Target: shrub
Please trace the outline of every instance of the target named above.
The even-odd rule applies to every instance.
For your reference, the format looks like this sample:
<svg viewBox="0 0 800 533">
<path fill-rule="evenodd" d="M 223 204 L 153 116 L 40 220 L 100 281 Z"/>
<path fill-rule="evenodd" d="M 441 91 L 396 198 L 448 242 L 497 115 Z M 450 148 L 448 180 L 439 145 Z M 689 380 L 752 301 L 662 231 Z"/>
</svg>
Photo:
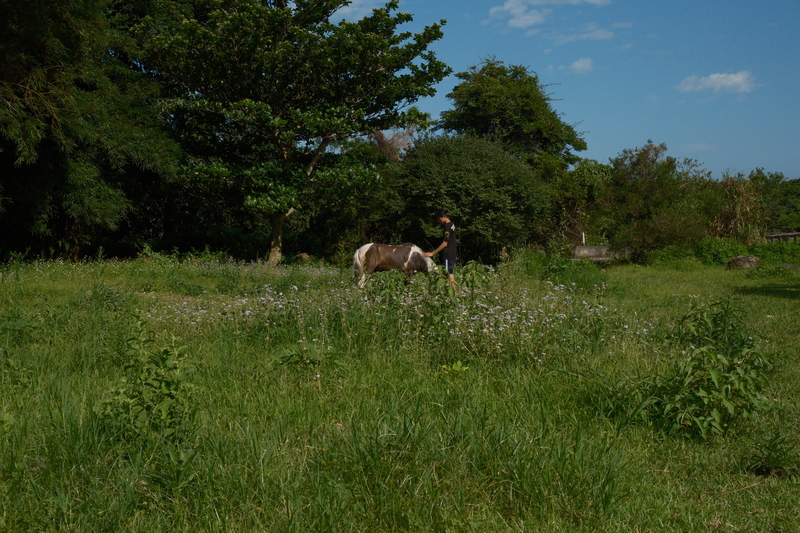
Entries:
<svg viewBox="0 0 800 533">
<path fill-rule="evenodd" d="M 671 264 L 683 260 L 694 257 L 694 254 L 690 247 L 684 246 L 672 246 L 651 251 L 645 254 L 645 263 L 649 265 L 656 265 Z"/>
<path fill-rule="evenodd" d="M 679 321 L 675 335 L 680 345 L 692 349 L 697 346 L 709 346 L 724 352 L 754 347 L 754 340 L 747 332 L 744 317 L 744 312 L 731 298 L 726 298 L 704 305 L 696 305 Z"/>
<path fill-rule="evenodd" d="M 677 362 L 672 371 L 660 376 L 642 379 L 634 383 L 632 396 L 637 405 L 636 413 L 641 419 L 668 434 L 682 434 L 707 438 L 713 435 L 726 435 L 737 420 L 748 416 L 761 407 L 764 399 L 761 392 L 766 381 L 764 371 L 770 365 L 764 355 L 754 349 L 742 348 L 725 356 L 711 346 L 692 349 L 685 358 Z"/>
<path fill-rule="evenodd" d="M 696 252 L 697 257 L 705 264 L 710 265 L 726 265 L 731 258 L 740 255 L 744 255 L 748 253 L 748 249 L 744 244 L 728 238 L 712 237 L 708 236 L 697 245 Z"/>
<path fill-rule="evenodd" d="M 800 243 L 788 241 L 770 242 L 765 242 L 752 245 L 749 253 L 760 258 L 763 264 L 774 265 L 785 263 L 792 263 L 800 265 Z"/>
<path fill-rule="evenodd" d="M 590 289 L 603 286 L 607 280 L 607 276 L 604 270 L 597 264 L 590 261 L 578 261 L 551 255 L 547 255 L 543 252 L 535 250 L 526 249 L 514 254 L 512 260 L 502 265 L 501 272 L 511 277 L 521 277 L 549 281 L 556 285 L 562 285 L 580 289 Z"/>
<path fill-rule="evenodd" d="M 165 438 L 179 438 L 188 430 L 196 412 L 191 398 L 195 387 L 188 378 L 195 368 L 195 362 L 184 354 L 185 347 L 177 346 L 175 337 L 167 347 L 152 349 L 153 341 L 145 332 L 140 319 L 135 328 L 135 334 L 127 341 L 128 347 L 126 354 L 130 359 L 125 367 L 126 375 L 110 389 L 106 397 L 98 405 L 97 412 L 121 438 L 128 439 L 147 434 L 155 433 Z"/>
<path fill-rule="evenodd" d="M 743 312 L 727 299 L 704 306 L 697 306 L 680 320 L 675 336 L 676 340 L 687 349 L 683 351 L 684 357 L 677 361 L 669 371 L 659 375 L 629 378 L 611 389 L 611 414 L 622 414 L 632 420 L 639 420 L 664 433 L 706 438 L 726 435 L 737 421 L 748 416 L 762 407 L 764 400 L 762 391 L 766 383 L 766 373 L 771 366 L 767 357 L 756 348 L 753 340 L 743 329 Z"/>
<path fill-rule="evenodd" d="M 429 242 L 433 247 L 441 241 L 441 228 L 432 221 L 432 213 L 439 208 L 447 209 L 457 228 L 459 243 L 459 257 L 464 260 L 476 260 L 486 263 L 496 262 L 503 247 L 513 248 L 533 244 L 544 245 L 553 231 L 550 210 L 551 188 L 532 167 L 514 155 L 507 152 L 502 145 L 483 138 L 469 137 L 432 137 L 416 141 L 402 162 L 392 168 L 393 176 L 388 176 L 401 198 L 393 213 L 386 213 L 384 236 L 399 232 L 403 240 L 420 243 Z M 442 190 L 448 190 L 448 196 L 442 197 Z"/>
<path fill-rule="evenodd" d="M 514 276 L 533 278 L 540 279 L 544 270 L 547 261 L 547 257 L 544 251 L 527 248 L 523 248 L 514 252 L 510 261 L 502 265 L 502 272 Z"/>
</svg>

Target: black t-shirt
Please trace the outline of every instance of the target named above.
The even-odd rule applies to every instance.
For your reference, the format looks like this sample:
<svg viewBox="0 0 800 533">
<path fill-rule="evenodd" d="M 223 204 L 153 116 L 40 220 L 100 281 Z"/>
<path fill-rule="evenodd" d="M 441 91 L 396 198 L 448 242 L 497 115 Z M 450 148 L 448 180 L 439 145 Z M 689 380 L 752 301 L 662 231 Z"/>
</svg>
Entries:
<svg viewBox="0 0 800 533">
<path fill-rule="evenodd" d="M 452 221 L 445 224 L 443 228 L 443 241 L 448 243 L 441 253 L 441 258 L 453 261 L 457 260 L 457 242 L 455 224 Z"/>
</svg>

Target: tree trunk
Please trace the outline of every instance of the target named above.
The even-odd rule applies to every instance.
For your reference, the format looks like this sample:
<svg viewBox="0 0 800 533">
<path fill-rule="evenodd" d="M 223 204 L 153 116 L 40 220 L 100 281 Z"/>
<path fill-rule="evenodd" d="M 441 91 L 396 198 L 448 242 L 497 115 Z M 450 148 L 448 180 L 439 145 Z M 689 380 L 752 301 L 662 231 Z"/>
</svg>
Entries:
<svg viewBox="0 0 800 533">
<path fill-rule="evenodd" d="M 291 215 L 294 211 L 294 208 L 290 208 L 287 212 L 273 215 L 271 220 L 272 228 L 270 243 L 270 249 L 267 263 L 271 265 L 275 266 L 280 262 L 282 255 L 282 245 L 283 225 L 287 217 Z"/>
</svg>

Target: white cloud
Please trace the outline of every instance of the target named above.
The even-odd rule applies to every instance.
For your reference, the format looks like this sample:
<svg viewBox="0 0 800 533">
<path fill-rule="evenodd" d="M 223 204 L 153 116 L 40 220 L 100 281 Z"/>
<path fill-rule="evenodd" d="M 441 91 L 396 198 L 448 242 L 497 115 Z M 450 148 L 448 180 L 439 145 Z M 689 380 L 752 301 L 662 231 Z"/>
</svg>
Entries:
<svg viewBox="0 0 800 533">
<path fill-rule="evenodd" d="M 751 72 L 745 70 L 735 73 L 723 73 L 713 74 L 704 77 L 692 76 L 686 78 L 676 87 L 680 92 L 699 92 L 710 91 L 714 93 L 733 93 L 744 94 L 752 92 L 756 86 L 755 79 Z"/>
<path fill-rule="evenodd" d="M 589 40 L 605 40 L 613 38 L 615 34 L 611 31 L 600 27 L 593 23 L 585 25 L 575 32 L 556 35 L 554 38 L 556 44 L 561 45 L 573 42 Z"/>
<path fill-rule="evenodd" d="M 552 10 L 531 9 L 531 2 L 524 0 L 508 0 L 501 6 L 492 7 L 489 12 L 490 18 L 494 19 L 501 18 L 499 19 L 508 18 L 508 27 L 515 28 L 527 28 L 535 24 L 540 24 L 544 22 Z"/>
<path fill-rule="evenodd" d="M 495 19 L 507 19 L 507 25 L 511 28 L 528 28 L 534 25 L 544 23 L 554 10 L 553 6 L 591 4 L 599 7 L 610 4 L 612 0 L 507 0 L 501 5 L 492 7 L 489 11 L 490 20 Z"/>
<path fill-rule="evenodd" d="M 591 72 L 594 68 L 593 60 L 589 57 L 585 57 L 578 60 L 569 65 L 568 70 L 573 73 L 577 74 L 581 74 Z"/>
</svg>

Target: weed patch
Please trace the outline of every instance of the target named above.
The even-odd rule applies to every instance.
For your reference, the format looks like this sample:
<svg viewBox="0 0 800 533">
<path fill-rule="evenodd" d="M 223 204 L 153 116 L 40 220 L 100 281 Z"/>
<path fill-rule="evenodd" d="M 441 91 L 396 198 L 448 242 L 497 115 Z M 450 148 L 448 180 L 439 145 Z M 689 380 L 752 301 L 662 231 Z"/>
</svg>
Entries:
<svg viewBox="0 0 800 533">
<path fill-rule="evenodd" d="M 105 398 L 98 406 L 98 413 L 114 430 L 114 434 L 123 441 L 154 434 L 167 439 L 179 439 L 190 432 L 196 410 L 192 398 L 195 386 L 189 378 L 196 367 L 196 362 L 185 354 L 185 347 L 177 345 L 177 340 L 173 338 L 168 346 L 159 348 L 155 346 L 140 319 L 134 329 L 133 335 L 127 342 L 128 346 L 127 355 L 129 359 L 125 367 L 125 376 L 109 390 Z"/>
<path fill-rule="evenodd" d="M 611 415 L 641 421 L 669 435 L 675 434 L 703 438 L 726 435 L 739 420 L 750 416 L 763 407 L 765 399 L 763 394 L 771 364 L 763 352 L 757 349 L 752 338 L 743 331 L 742 311 L 727 300 L 697 306 L 680 320 L 674 337 L 684 348 L 680 357 L 670 369 L 662 373 L 648 376 L 630 377 L 611 388 Z"/>
<path fill-rule="evenodd" d="M 784 433 L 774 433 L 761 437 L 753 442 L 741 459 L 741 467 L 744 472 L 760 476 L 795 477 L 800 473 L 800 456 L 797 445 Z"/>
</svg>

